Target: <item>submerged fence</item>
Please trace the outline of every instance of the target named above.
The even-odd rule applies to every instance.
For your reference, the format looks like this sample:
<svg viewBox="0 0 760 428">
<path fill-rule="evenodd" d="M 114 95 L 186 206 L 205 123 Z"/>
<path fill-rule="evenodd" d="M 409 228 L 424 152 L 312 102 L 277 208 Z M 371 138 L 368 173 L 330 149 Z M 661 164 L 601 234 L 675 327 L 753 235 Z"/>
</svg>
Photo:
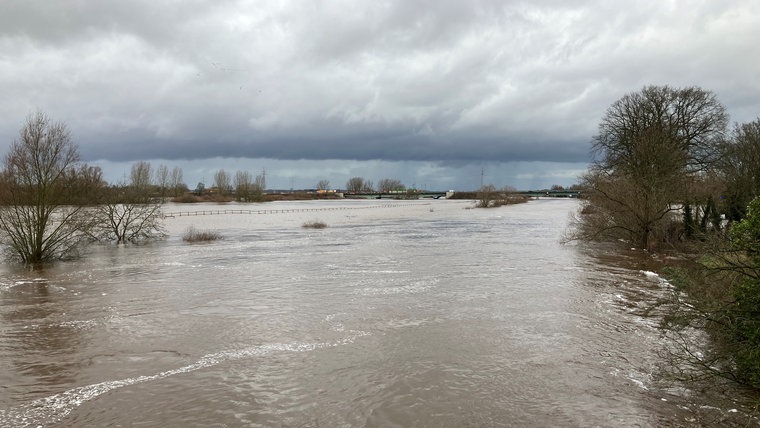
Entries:
<svg viewBox="0 0 760 428">
<path fill-rule="evenodd" d="M 220 215 L 245 214 L 277 214 L 290 213 L 311 212 L 326 211 L 349 210 L 376 208 L 390 208 L 410 205 L 412 204 L 383 204 L 381 205 L 362 206 L 354 207 L 349 206 L 335 207 L 311 208 L 274 209 L 268 209 L 248 210 L 240 209 L 218 210 L 181 211 L 163 213 L 163 218 L 168 218 L 192 216 Z"/>
</svg>

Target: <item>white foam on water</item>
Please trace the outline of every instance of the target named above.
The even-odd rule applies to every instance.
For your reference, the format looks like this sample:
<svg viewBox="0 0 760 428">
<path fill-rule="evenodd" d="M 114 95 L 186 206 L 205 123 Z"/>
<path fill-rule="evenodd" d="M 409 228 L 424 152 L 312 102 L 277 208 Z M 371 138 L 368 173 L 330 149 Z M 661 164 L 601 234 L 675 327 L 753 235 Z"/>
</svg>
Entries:
<svg viewBox="0 0 760 428">
<path fill-rule="evenodd" d="M 45 425 L 58 423 L 80 405 L 110 391 L 120 388 L 141 383 L 158 380 L 179 374 L 183 374 L 218 365 L 225 362 L 249 358 L 254 358 L 280 352 L 307 352 L 350 344 L 360 337 L 371 334 L 363 331 L 351 331 L 351 335 L 333 342 L 307 342 L 277 343 L 253 346 L 236 350 L 229 350 L 211 354 L 207 354 L 194 363 L 185 366 L 151 375 L 145 375 L 118 380 L 114 380 L 78 387 L 53 395 L 37 399 L 29 403 L 9 409 L 0 409 L 0 427 L 40 427 Z"/>
</svg>

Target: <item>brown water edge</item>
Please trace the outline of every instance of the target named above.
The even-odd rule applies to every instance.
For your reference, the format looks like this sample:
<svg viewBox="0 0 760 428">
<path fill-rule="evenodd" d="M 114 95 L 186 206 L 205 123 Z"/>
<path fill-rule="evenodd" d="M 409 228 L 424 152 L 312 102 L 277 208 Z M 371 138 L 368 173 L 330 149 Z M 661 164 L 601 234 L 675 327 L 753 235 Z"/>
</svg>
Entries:
<svg viewBox="0 0 760 428">
<path fill-rule="evenodd" d="M 666 325 L 661 326 L 666 336 L 679 342 L 678 347 L 670 346 L 658 351 L 660 362 L 656 375 L 658 387 L 663 391 L 672 393 L 669 399 L 685 412 L 684 420 L 690 422 L 685 426 L 728 426 L 733 427 L 760 426 L 760 391 L 704 371 L 690 371 L 678 366 L 678 361 L 685 356 L 680 344 L 681 339 L 672 333 Z M 615 243 L 587 243 L 579 246 L 583 252 L 603 266 L 641 272 L 667 286 L 668 293 L 661 293 L 656 288 L 640 287 L 633 289 L 620 289 L 629 311 L 643 318 L 651 318 L 660 323 L 675 310 L 685 310 L 677 303 L 688 299 L 683 290 L 676 289 L 667 279 L 669 269 L 693 269 L 694 256 L 674 249 L 668 251 L 653 253 Z M 712 345 L 709 336 L 703 331 L 691 331 L 692 337 L 688 337 L 692 346 L 697 345 L 688 352 L 698 354 L 707 353 Z M 701 400 L 720 402 L 723 410 Z"/>
</svg>

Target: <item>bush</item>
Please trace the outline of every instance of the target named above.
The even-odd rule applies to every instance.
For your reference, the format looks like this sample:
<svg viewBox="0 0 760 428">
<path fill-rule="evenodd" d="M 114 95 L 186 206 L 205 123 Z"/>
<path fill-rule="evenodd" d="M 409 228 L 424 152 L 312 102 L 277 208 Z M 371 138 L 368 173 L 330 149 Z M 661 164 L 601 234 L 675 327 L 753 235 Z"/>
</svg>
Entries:
<svg viewBox="0 0 760 428">
<path fill-rule="evenodd" d="M 308 222 L 303 224 L 302 227 L 305 228 L 311 228 L 320 229 L 328 227 L 326 226 L 328 225 L 324 222 L 320 221 L 311 221 L 313 222 Z"/>
<path fill-rule="evenodd" d="M 735 302 L 730 313 L 732 332 L 734 336 L 735 356 L 737 375 L 740 381 L 756 388 L 760 388 L 760 280 L 745 279 L 737 288 L 735 292 Z"/>
<path fill-rule="evenodd" d="M 740 281 L 734 292 L 734 301 L 730 313 L 732 331 L 734 338 L 736 366 L 740 380 L 756 388 L 760 388 L 760 198 L 755 198 L 749 205 L 746 217 L 730 229 L 731 242 L 734 249 L 744 255 L 738 258 L 739 262 L 734 265 L 734 270 L 742 275 Z"/>
<path fill-rule="evenodd" d="M 223 239 L 222 235 L 217 232 L 213 231 L 205 230 L 197 230 L 194 226 L 190 226 L 183 235 L 182 239 L 187 242 L 200 242 L 213 241 Z"/>
</svg>

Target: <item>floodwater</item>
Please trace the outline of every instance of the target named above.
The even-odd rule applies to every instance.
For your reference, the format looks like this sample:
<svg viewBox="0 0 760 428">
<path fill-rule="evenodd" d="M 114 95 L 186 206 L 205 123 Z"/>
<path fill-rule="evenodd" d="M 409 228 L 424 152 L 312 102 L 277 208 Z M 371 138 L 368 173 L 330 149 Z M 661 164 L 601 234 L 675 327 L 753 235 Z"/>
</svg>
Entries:
<svg viewBox="0 0 760 428">
<path fill-rule="evenodd" d="M 243 209 L 292 210 L 252 214 L 229 214 L 167 218 L 168 239 L 144 246 L 96 246 L 82 259 L 31 271 L 7 265 L 0 267 L 0 427 L 66 426 L 333 427 L 638 426 L 757 425 L 751 410 L 742 406 L 743 392 L 726 387 L 699 390 L 662 378 L 663 350 L 669 347 L 656 314 L 645 309 L 670 291 L 669 285 L 650 272 L 613 263 L 578 245 L 559 244 L 576 200 L 546 199 L 494 209 L 472 209 L 472 200 L 280 202 L 263 205 L 167 205 L 164 212 Z M 189 244 L 180 238 L 188 226 L 222 233 L 223 241 Z M 325 229 L 302 228 L 310 220 L 328 223 Z"/>
</svg>

